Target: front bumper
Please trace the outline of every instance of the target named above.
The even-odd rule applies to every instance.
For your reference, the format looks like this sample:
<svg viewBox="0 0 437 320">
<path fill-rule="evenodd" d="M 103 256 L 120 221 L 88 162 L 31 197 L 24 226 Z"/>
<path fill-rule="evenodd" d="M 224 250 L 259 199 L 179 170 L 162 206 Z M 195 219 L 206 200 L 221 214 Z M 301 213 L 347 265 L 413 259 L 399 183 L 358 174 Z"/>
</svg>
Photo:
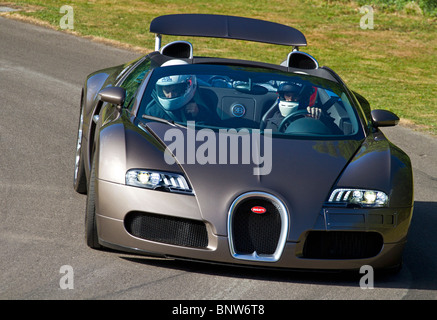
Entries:
<svg viewBox="0 0 437 320">
<path fill-rule="evenodd" d="M 228 235 L 220 235 L 212 223 L 203 219 L 195 197 L 143 189 L 97 180 L 96 197 L 96 219 L 99 238 L 99 242 L 104 246 L 131 253 L 161 256 L 211 262 L 252 266 L 297 269 L 344 270 L 355 270 L 364 265 L 370 265 L 375 268 L 390 268 L 400 264 L 413 208 L 389 209 L 373 211 L 332 208 L 323 209 L 314 224 L 314 228 L 305 232 L 295 241 L 287 240 L 279 260 L 273 262 L 263 261 L 236 259 L 231 252 Z M 177 217 L 191 221 L 202 221 L 205 225 L 207 236 L 207 245 L 201 248 L 148 240 L 133 235 L 127 231 L 125 220 L 126 216 L 133 212 L 144 212 L 163 217 Z M 326 231 L 371 232 L 381 234 L 383 241 L 379 253 L 371 257 L 353 259 L 335 258 L 308 258 L 303 254 L 307 236 L 313 231 Z"/>
</svg>

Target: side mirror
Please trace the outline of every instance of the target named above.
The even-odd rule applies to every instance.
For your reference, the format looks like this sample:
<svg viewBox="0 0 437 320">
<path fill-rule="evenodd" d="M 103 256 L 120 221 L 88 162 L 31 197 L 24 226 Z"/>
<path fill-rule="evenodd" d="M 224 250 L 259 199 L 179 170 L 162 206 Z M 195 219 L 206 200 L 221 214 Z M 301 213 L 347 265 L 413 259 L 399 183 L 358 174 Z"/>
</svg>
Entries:
<svg viewBox="0 0 437 320">
<path fill-rule="evenodd" d="M 397 125 L 399 121 L 399 117 L 390 111 L 377 109 L 378 110 L 372 110 L 371 113 L 373 124 L 376 127 L 384 127 L 393 126 Z"/>
<path fill-rule="evenodd" d="M 100 100 L 109 103 L 116 105 L 118 109 L 121 109 L 125 101 L 126 95 L 126 91 L 124 88 L 118 87 L 108 87 L 101 90 L 98 95 L 99 95 Z"/>
</svg>

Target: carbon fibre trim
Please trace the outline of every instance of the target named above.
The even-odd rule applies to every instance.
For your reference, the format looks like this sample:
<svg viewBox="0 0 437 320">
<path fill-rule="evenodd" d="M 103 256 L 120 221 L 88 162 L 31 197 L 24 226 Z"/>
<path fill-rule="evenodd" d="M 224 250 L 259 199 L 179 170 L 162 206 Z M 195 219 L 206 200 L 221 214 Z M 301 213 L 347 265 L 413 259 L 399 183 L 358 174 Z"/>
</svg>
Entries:
<svg viewBox="0 0 437 320">
<path fill-rule="evenodd" d="M 206 37 L 224 38 L 251 41 L 290 46 L 306 46 L 307 42 L 303 33 L 298 30 L 288 26 L 276 23 L 255 19 L 241 17 L 209 14 L 175 14 L 173 15 L 166 15 L 155 18 L 150 25 L 150 32 L 158 34 Z"/>
</svg>

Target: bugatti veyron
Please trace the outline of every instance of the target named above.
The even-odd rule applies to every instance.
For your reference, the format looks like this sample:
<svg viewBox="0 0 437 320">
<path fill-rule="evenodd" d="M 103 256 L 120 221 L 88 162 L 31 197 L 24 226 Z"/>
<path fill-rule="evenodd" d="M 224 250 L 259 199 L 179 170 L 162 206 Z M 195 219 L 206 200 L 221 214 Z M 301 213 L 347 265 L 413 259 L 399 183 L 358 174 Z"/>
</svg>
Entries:
<svg viewBox="0 0 437 320">
<path fill-rule="evenodd" d="M 413 177 L 409 157 L 386 138 L 380 128 L 397 124 L 399 118 L 391 112 L 379 109 L 372 110 L 365 98 L 348 88 L 338 74 L 301 50 L 307 43 L 304 35 L 295 28 L 262 20 L 220 15 L 182 14 L 156 17 L 151 23 L 149 31 L 156 35 L 154 51 L 126 64 L 94 72 L 87 77 L 82 92 L 75 162 L 74 187 L 77 192 L 87 194 L 85 226 L 86 242 L 90 248 L 110 248 L 134 253 L 209 262 L 264 267 L 303 269 L 358 269 L 365 264 L 382 269 L 400 267 L 412 215 L 413 203 Z M 191 42 L 180 40 L 162 45 L 162 35 L 225 38 L 267 43 L 291 48 L 285 60 L 277 64 L 243 60 L 196 56 Z"/>
</svg>

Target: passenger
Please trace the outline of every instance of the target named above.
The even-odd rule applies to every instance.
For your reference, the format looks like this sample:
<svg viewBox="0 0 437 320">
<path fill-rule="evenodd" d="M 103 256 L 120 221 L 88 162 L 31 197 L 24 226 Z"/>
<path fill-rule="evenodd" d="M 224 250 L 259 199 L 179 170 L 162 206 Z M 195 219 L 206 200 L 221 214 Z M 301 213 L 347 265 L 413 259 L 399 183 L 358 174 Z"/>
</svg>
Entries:
<svg viewBox="0 0 437 320">
<path fill-rule="evenodd" d="M 312 87 L 305 86 L 299 83 L 282 83 L 278 89 L 278 99 L 277 103 L 278 107 L 274 113 L 266 119 L 266 125 L 265 129 L 272 129 L 273 132 L 277 132 L 283 120 L 288 116 L 301 110 L 305 110 L 308 112 L 304 116 L 313 118 L 319 120 L 319 119 L 323 121 L 326 116 L 320 108 L 314 106 L 314 101 L 315 89 Z"/>
</svg>

